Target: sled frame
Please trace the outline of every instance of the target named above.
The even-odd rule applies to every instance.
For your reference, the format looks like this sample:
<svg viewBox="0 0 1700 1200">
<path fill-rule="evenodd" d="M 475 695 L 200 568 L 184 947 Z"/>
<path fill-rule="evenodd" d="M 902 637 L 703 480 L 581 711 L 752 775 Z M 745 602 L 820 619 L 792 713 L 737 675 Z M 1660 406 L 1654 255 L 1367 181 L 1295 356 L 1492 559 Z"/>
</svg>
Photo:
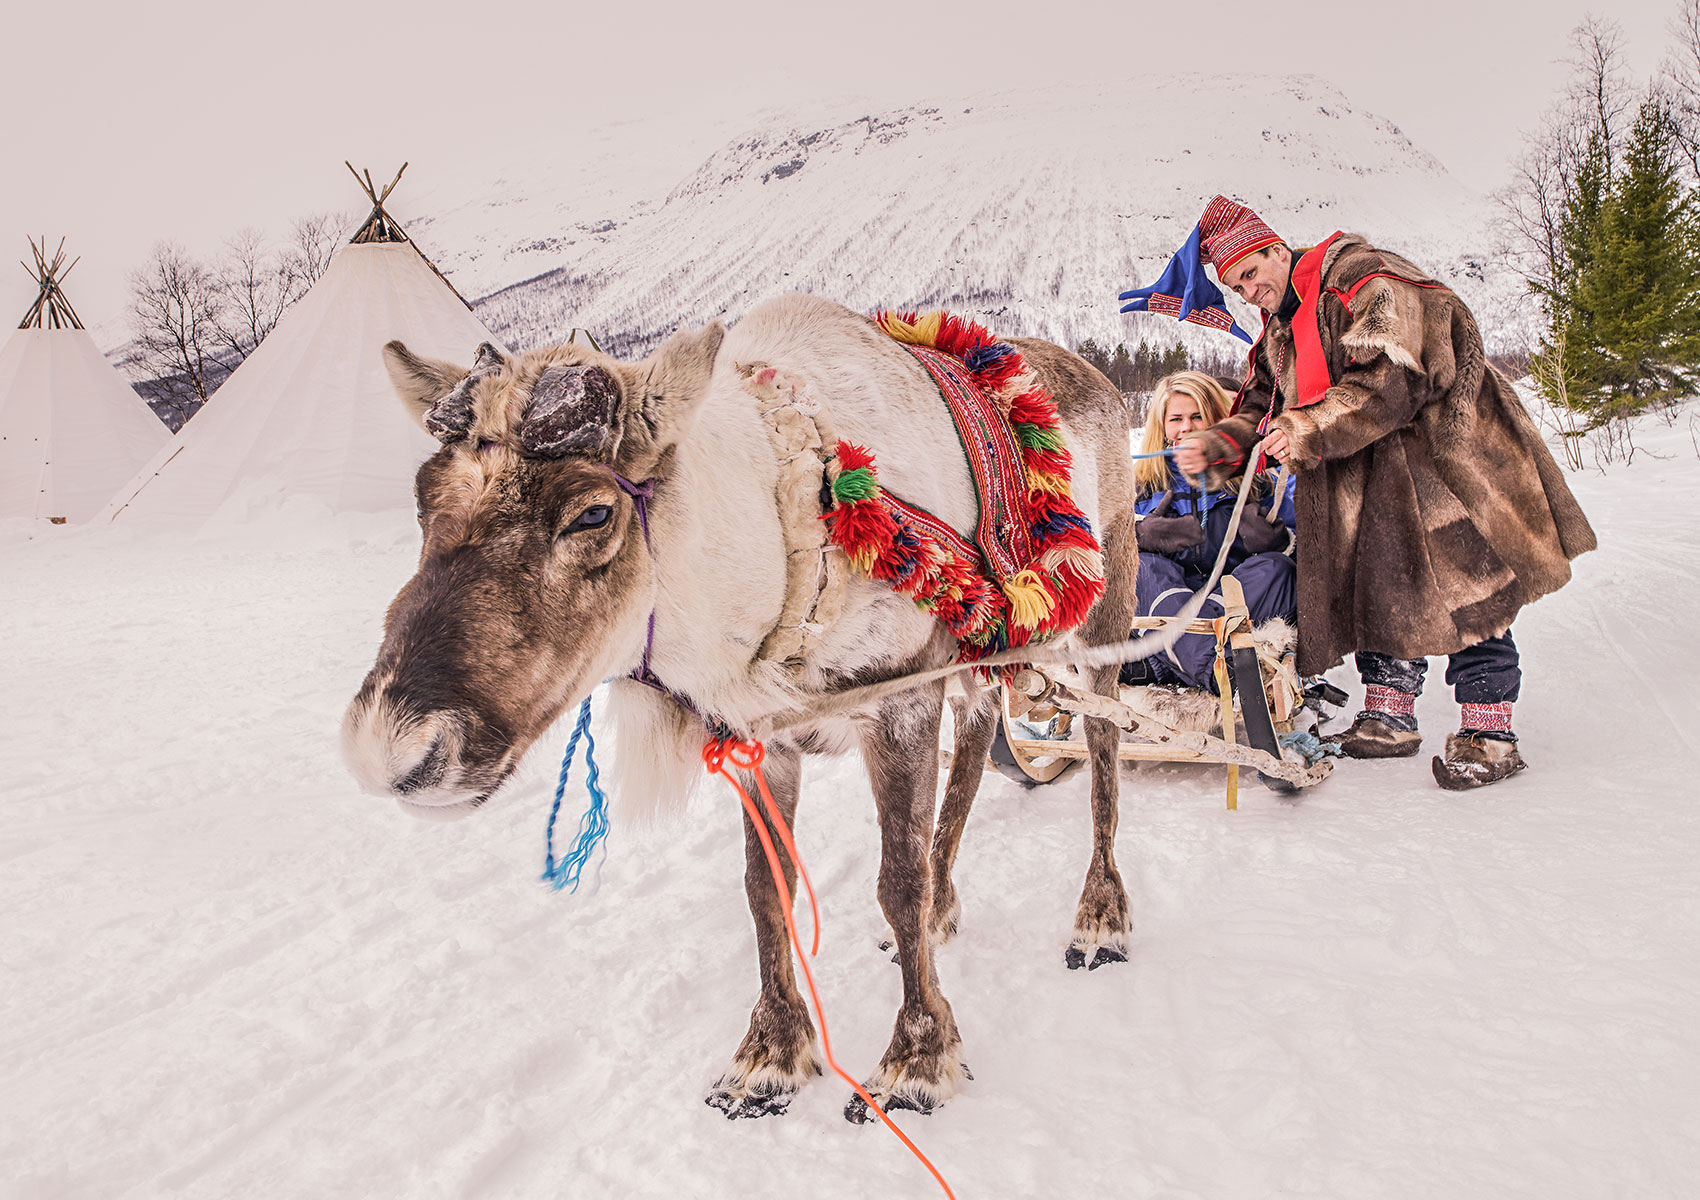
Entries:
<svg viewBox="0 0 1700 1200">
<path fill-rule="evenodd" d="M 1052 711 L 1070 715 L 1069 726 L 1088 716 L 1109 720 L 1123 732 L 1117 757 L 1129 761 L 1218 763 L 1227 767 L 1226 808 L 1236 810 L 1240 767 L 1246 767 L 1300 788 L 1311 786 L 1332 774 L 1333 760 L 1325 758 L 1308 767 L 1238 741 L 1227 663 L 1234 649 L 1251 645 L 1251 624 L 1241 585 L 1229 574 L 1221 579 L 1224 616 L 1215 620 L 1194 620 L 1186 632 L 1214 636 L 1218 645 L 1214 669 L 1221 700 L 1221 735 L 1175 729 L 1119 700 L 1095 694 L 1077 671 L 1023 667 L 1006 681 L 1002 694 L 1004 739 L 1018 766 L 1034 784 L 1057 778 L 1072 760 L 1084 760 L 1088 754 L 1084 735 L 1057 740 L 1012 737 L 1012 719 L 1038 715 L 1048 719 Z M 1297 709 L 1279 688 L 1269 714 L 1278 729 L 1290 729 Z M 1134 629 L 1161 629 L 1164 618 L 1138 618 Z M 1041 764 L 1040 774 L 1031 773 L 1021 759 Z"/>
</svg>

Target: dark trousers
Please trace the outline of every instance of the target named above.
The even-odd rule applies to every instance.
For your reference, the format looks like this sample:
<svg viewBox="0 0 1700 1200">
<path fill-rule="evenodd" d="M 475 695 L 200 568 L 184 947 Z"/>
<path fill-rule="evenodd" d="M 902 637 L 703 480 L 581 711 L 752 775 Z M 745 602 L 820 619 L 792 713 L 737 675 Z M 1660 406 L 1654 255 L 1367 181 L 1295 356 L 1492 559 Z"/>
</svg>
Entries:
<svg viewBox="0 0 1700 1200">
<path fill-rule="evenodd" d="M 1241 584 L 1253 626 L 1278 616 L 1293 620 L 1296 614 L 1296 565 L 1288 556 L 1274 552 L 1249 556 L 1231 571 Z M 1171 616 L 1179 612 L 1208 577 L 1190 577 L 1175 560 L 1150 552 L 1141 552 L 1136 589 L 1139 616 Z M 1166 653 L 1149 659 L 1158 681 L 1215 690 L 1212 668 L 1216 650 L 1215 637 L 1204 634 L 1185 634 Z M 1198 617 L 1211 620 L 1222 615 L 1223 607 L 1215 596 L 1206 601 Z"/>
<path fill-rule="evenodd" d="M 1504 634 L 1472 645 L 1449 657 L 1444 681 L 1453 687 L 1456 701 L 1461 704 L 1491 704 L 1516 700 L 1519 696 L 1521 676 L 1518 651 L 1509 628 Z M 1391 688 L 1415 695 L 1421 694 L 1428 665 L 1426 659 L 1401 659 L 1380 653 L 1359 651 L 1355 656 L 1356 664 L 1364 684 Z"/>
</svg>

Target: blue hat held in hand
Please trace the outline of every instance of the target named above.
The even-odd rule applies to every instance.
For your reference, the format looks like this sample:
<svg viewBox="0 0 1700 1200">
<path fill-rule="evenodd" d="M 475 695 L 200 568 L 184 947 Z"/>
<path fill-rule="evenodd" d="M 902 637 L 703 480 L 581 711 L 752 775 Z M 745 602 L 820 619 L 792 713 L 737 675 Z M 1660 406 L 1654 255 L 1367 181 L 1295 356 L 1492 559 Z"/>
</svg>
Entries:
<svg viewBox="0 0 1700 1200">
<path fill-rule="evenodd" d="M 1206 273 L 1200 252 L 1200 231 L 1196 225 L 1187 240 L 1173 257 L 1157 282 L 1149 287 L 1131 289 L 1120 294 L 1118 299 L 1129 302 L 1121 307 L 1120 312 L 1145 311 L 1229 332 L 1251 345 L 1254 339 L 1235 322 L 1227 309 L 1223 294 Z"/>
</svg>

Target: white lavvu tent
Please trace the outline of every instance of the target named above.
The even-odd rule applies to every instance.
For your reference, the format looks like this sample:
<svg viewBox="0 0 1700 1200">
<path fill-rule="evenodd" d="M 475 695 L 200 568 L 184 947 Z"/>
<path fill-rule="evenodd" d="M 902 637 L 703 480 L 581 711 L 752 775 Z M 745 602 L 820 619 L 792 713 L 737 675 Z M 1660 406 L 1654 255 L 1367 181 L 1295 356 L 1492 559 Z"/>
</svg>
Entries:
<svg viewBox="0 0 1700 1200">
<path fill-rule="evenodd" d="M 171 439 L 169 431 L 95 345 L 61 291 L 61 282 L 71 268 L 63 265 L 63 241 L 51 263 L 32 240 L 40 291 L 28 314 L 0 352 L 0 517 L 33 517 L 80 524 L 98 513 L 118 485 Z"/>
<path fill-rule="evenodd" d="M 292 501 L 308 500 L 331 512 L 377 512 L 410 505 L 413 474 L 438 446 L 408 415 L 393 393 L 380 353 L 385 342 L 397 338 L 422 355 L 470 364 L 479 342 L 495 340 L 449 284 L 385 214 L 376 195 L 373 214 L 352 243 L 340 249 L 325 273 L 165 448 L 111 498 L 104 517 L 124 523 L 169 523 L 198 527 L 212 517 L 237 521 Z"/>
</svg>

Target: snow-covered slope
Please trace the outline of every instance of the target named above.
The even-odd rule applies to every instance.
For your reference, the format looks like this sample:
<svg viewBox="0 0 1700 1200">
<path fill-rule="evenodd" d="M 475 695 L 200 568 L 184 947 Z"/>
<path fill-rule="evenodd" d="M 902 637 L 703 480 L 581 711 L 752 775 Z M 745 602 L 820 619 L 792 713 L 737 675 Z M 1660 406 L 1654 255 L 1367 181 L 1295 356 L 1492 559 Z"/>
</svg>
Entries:
<svg viewBox="0 0 1700 1200">
<path fill-rule="evenodd" d="M 1483 303 L 1490 209 L 1388 121 L 1355 108 L 1334 86 L 1313 77 L 1234 79 L 1198 75 L 1003 92 L 894 107 L 776 113 L 731 137 L 663 190 L 655 184 L 684 156 L 685 143 L 646 128 L 617 131 L 558 162 L 547 151 L 410 226 L 433 253 L 485 296 L 478 315 L 510 344 L 529 345 L 583 326 L 615 349 L 636 351 L 681 324 L 738 315 L 765 296 L 794 289 L 815 292 L 858 307 L 947 305 L 981 314 L 1001 333 L 1044 336 L 1065 344 L 1176 336 L 1175 323 L 1119 316 L 1116 292 L 1154 278 L 1214 193 L 1222 191 L 1250 203 L 1294 243 L 1309 243 L 1343 226 L 1397 249 Z M 1232 349 L 1221 335 L 1188 327 L 1187 340 Z"/>
<path fill-rule="evenodd" d="M 889 1135 L 841 1120 L 848 1089 L 830 1077 L 810 1085 L 784 1118 L 730 1124 L 701 1097 L 742 1036 L 758 985 L 736 799 L 716 785 L 673 827 L 614 830 L 600 875 L 571 897 L 536 882 L 561 736 L 534 755 L 515 784 L 466 822 L 425 824 L 359 792 L 338 760 L 337 721 L 378 645 L 384 606 L 414 568 L 418 534 L 407 511 L 221 538 L 147 540 L 121 525 L 75 528 L 0 521 L 0 812 L 0 1196 L 8 1200 L 363 1200 L 921 1198 L 942 1195 Z M 1635 466 L 1572 478 L 1602 545 L 1516 625 L 1529 674 L 1516 712 L 1530 771 L 1480 794 L 1440 793 L 1422 760 L 1347 763 L 1296 804 L 1247 783 L 1229 814 L 1218 768 L 1158 765 L 1127 772 L 1117 849 L 1135 920 L 1130 963 L 1068 973 L 1061 957 L 1089 847 L 1087 780 L 1077 775 L 1029 792 L 988 774 L 962 847 L 963 930 L 937 960 L 976 1079 L 932 1118 L 897 1115 L 965 1200 L 1080 1196 L 1345 1200 L 1692 1200 L 1700 1174 L 1700 1039 L 1693 1016 L 1700 991 L 1700 805 L 1696 804 L 1700 662 L 1688 631 L 1700 565 L 1700 474 L 1687 415 L 1644 432 Z M 877 944 L 877 827 L 865 775 L 854 759 L 810 760 L 796 838 L 822 900 L 825 937 L 816 966 L 837 1055 L 853 1073 L 870 1074 L 890 1034 L 901 982 Z M 1457 715 L 1436 668 L 1418 710 L 1432 751 Z M 569 834 L 585 800 L 575 781 L 562 811 Z"/>
</svg>

